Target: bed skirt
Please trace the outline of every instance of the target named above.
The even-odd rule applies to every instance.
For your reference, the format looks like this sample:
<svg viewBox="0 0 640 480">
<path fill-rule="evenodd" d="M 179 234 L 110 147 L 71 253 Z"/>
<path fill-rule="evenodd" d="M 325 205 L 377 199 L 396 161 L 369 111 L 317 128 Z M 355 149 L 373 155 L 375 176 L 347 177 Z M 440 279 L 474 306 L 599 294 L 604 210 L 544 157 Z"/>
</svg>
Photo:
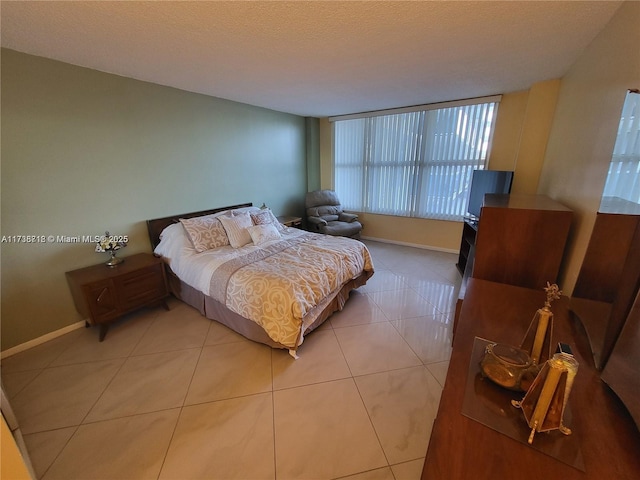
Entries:
<svg viewBox="0 0 640 480">
<path fill-rule="evenodd" d="M 166 266 L 168 280 L 171 293 L 180 300 L 195 308 L 205 317 L 218 322 L 249 339 L 276 348 L 291 349 L 271 339 L 260 325 L 230 310 L 221 303 L 183 282 Z M 352 290 L 364 285 L 373 274 L 373 271 L 363 271 L 359 276 L 343 285 L 340 289 L 330 295 L 319 305 L 309 312 L 303 321 L 305 325 L 304 332 L 305 336 L 326 321 L 334 312 L 342 310 Z"/>
</svg>

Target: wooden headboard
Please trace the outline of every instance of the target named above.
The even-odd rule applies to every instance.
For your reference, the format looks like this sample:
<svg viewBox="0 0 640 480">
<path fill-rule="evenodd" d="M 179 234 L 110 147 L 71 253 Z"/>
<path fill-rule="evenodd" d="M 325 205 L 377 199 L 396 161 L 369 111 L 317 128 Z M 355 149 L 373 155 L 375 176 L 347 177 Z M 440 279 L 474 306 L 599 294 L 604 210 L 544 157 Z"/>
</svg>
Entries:
<svg viewBox="0 0 640 480">
<path fill-rule="evenodd" d="M 190 218 L 217 213 L 223 211 L 252 206 L 252 203 L 246 203 L 242 204 L 229 206 L 202 211 L 187 213 L 149 220 L 147 220 L 147 228 L 152 248 L 153 251 L 160 241 L 160 234 L 169 225 L 179 222 L 179 219 L 184 218 Z"/>
</svg>

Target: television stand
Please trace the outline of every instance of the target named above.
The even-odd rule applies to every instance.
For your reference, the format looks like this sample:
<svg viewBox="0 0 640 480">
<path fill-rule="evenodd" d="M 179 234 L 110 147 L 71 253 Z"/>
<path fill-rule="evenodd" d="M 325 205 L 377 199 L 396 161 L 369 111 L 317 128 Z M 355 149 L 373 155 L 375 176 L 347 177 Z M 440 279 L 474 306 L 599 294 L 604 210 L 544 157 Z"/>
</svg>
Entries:
<svg viewBox="0 0 640 480">
<path fill-rule="evenodd" d="M 464 275 L 467 265 L 472 268 L 472 259 L 470 259 L 470 254 L 472 249 L 475 245 L 476 237 L 478 226 L 478 220 L 474 217 L 465 217 L 464 219 L 460 250 L 458 261 L 456 265 L 461 275 Z"/>
</svg>

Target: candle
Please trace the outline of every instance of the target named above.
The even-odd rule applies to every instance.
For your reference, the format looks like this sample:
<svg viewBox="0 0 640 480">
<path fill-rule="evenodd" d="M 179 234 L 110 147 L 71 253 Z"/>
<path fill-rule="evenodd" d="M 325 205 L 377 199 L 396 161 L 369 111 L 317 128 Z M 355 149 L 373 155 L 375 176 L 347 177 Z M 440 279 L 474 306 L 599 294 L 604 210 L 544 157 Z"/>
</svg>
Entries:
<svg viewBox="0 0 640 480">
<path fill-rule="evenodd" d="M 539 319 L 535 336 L 531 352 L 531 357 L 534 364 L 538 364 L 539 362 L 548 325 L 551 312 L 547 310 L 541 309 L 538 311 Z"/>
<path fill-rule="evenodd" d="M 564 398 L 562 410 L 563 410 L 563 414 L 571 391 L 573 382 L 577 373 L 579 364 L 578 363 L 573 356 L 565 353 L 557 353 L 552 358 L 561 361 L 568 372 Z"/>
<path fill-rule="evenodd" d="M 549 368 L 542 389 L 529 424 L 532 430 L 528 443 L 532 444 L 534 431 L 540 432 L 542 427 L 562 373 L 566 370 L 562 362 L 558 360 L 551 360 L 547 362 Z"/>
</svg>

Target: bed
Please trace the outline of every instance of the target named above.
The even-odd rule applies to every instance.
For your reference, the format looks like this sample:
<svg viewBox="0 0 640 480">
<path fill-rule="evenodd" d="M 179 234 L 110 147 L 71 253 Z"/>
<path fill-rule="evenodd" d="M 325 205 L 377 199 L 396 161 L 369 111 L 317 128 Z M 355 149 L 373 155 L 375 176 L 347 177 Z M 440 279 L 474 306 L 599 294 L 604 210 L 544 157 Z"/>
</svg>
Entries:
<svg viewBox="0 0 640 480">
<path fill-rule="evenodd" d="M 333 313 L 343 308 L 352 290 L 365 284 L 375 271 L 368 248 L 357 240 L 308 232 L 280 225 L 270 210 L 257 208 L 250 203 L 236 205 L 148 220 L 147 228 L 154 253 L 164 259 L 171 291 L 174 296 L 197 309 L 203 316 L 221 323 L 249 339 L 277 348 L 286 348 L 294 358 L 306 335 L 322 324 Z"/>
</svg>

